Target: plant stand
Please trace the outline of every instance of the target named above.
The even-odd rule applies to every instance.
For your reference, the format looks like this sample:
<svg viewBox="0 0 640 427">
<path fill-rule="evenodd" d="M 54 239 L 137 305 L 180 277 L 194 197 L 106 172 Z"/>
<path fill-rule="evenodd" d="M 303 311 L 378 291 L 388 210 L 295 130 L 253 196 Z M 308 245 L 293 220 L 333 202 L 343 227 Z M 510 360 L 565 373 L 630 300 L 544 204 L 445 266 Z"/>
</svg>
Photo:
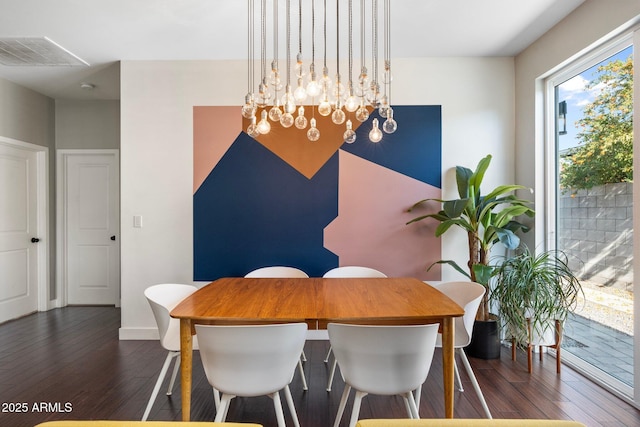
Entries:
<svg viewBox="0 0 640 427">
<path fill-rule="evenodd" d="M 561 374 L 561 345 L 563 333 L 562 324 L 561 320 L 555 320 L 555 343 L 550 345 L 539 345 L 539 358 L 542 362 L 543 352 L 542 347 L 552 348 L 556 350 L 556 368 L 557 374 Z M 531 323 L 530 319 L 527 319 L 528 336 L 529 336 L 527 345 L 528 367 L 528 372 L 532 374 L 532 367 L 533 349 L 536 345 L 531 343 L 533 335 L 531 328 Z M 516 341 L 515 337 L 512 337 L 512 360 L 516 361 Z"/>
</svg>

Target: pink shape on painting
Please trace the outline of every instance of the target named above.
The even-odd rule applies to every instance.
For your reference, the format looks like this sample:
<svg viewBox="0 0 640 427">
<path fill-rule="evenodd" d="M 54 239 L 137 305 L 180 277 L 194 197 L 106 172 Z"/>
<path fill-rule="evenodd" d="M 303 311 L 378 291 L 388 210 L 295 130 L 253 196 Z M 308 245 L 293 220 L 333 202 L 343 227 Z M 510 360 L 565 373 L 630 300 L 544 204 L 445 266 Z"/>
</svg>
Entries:
<svg viewBox="0 0 640 427">
<path fill-rule="evenodd" d="M 239 107 L 219 106 L 193 106 L 193 190 L 194 194 L 239 135 L 242 130 L 242 118 Z"/>
<path fill-rule="evenodd" d="M 441 270 L 439 264 L 427 272 L 427 267 L 441 258 L 441 241 L 433 235 L 438 221 L 426 220 L 409 225 L 405 223 L 421 214 L 439 211 L 439 204 L 434 202 L 426 209 L 422 209 L 411 212 L 406 212 L 416 201 L 427 198 L 441 198 L 441 189 L 339 150 L 339 176 L 338 217 L 324 229 L 324 246 L 339 256 L 339 265 L 358 265 L 376 268 L 391 277 L 415 277 L 421 280 L 441 280 Z"/>
</svg>

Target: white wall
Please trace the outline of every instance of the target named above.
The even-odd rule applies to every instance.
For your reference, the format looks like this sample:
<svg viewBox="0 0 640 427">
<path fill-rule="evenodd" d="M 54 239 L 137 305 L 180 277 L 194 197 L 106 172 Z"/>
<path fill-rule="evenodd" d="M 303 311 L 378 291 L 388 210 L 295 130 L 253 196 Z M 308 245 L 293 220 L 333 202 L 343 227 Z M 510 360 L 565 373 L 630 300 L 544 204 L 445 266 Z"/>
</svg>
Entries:
<svg viewBox="0 0 640 427">
<path fill-rule="evenodd" d="M 535 234 L 526 236 L 525 241 L 532 248 L 545 240 L 544 218 L 544 124 L 540 109 L 544 100 L 540 78 L 549 74 L 598 43 L 609 34 L 627 26 L 640 15 L 640 0 L 616 0 L 610 1 L 588 0 L 515 58 L 516 109 L 516 137 L 515 170 L 518 183 L 534 188 L 537 213 L 535 223 Z"/>
<path fill-rule="evenodd" d="M 56 149 L 118 149 L 120 145 L 120 100 L 56 100 L 56 114 L 55 121 Z"/>
<path fill-rule="evenodd" d="M 54 153 L 55 141 L 55 105 L 54 100 L 46 96 L 3 79 L 0 79 L 0 136 L 49 148 L 48 157 L 49 206 L 54 206 L 55 196 L 55 157 Z M 56 275 L 55 264 L 56 225 L 55 209 L 50 209 L 48 233 L 47 237 L 49 254 L 49 290 L 50 300 L 56 299 L 56 292 L 55 279 Z"/>
<path fill-rule="evenodd" d="M 156 337 L 154 320 L 143 296 L 143 290 L 152 284 L 167 282 L 193 283 L 192 196 L 193 163 L 192 106 L 205 105 L 241 105 L 246 91 L 245 62 L 184 61 L 178 62 L 148 61 L 123 61 L 121 67 L 121 200 L 122 316 L 121 339 L 140 339 Z M 479 159 L 490 152 L 495 157 L 486 179 L 487 187 L 514 181 L 514 67 L 513 58 L 428 58 L 418 60 L 394 59 L 394 105 L 442 105 L 443 152 L 442 157 L 444 197 L 455 197 L 455 181 L 453 168 L 458 164 L 473 168 Z M 443 258 L 453 258 L 464 264 L 467 254 L 465 235 L 447 235 L 443 242 Z M 133 228 L 133 215 L 143 216 L 143 228 Z M 448 280 L 457 274 L 447 270 L 442 279 Z M 401 127 L 403 117 L 395 117 Z"/>
</svg>

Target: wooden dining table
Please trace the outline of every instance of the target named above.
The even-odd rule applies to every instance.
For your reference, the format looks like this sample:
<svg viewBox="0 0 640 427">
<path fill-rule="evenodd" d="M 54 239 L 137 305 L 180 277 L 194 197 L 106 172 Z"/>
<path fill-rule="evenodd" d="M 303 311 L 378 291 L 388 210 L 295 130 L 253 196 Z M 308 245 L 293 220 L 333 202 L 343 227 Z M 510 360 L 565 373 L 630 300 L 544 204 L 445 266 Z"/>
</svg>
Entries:
<svg viewBox="0 0 640 427">
<path fill-rule="evenodd" d="M 181 351 L 182 419 L 189 422 L 191 409 L 193 336 L 196 324 L 212 324 L 225 325 L 306 322 L 309 329 L 326 329 L 329 322 L 374 325 L 405 325 L 439 323 L 442 336 L 442 349 L 445 417 L 453 419 L 454 409 L 454 319 L 463 315 L 465 310 L 435 288 L 415 278 L 251 278 L 229 277 L 213 281 L 189 296 L 171 311 L 171 316 L 180 319 Z"/>
</svg>

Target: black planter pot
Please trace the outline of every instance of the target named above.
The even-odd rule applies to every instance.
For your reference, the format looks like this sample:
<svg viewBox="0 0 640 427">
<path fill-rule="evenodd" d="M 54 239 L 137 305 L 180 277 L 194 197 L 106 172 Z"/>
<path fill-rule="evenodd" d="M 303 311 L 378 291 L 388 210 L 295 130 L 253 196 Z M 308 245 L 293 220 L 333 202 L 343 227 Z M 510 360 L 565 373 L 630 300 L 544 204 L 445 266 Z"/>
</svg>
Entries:
<svg viewBox="0 0 640 427">
<path fill-rule="evenodd" d="M 496 359 L 500 358 L 501 345 L 499 335 L 498 323 L 496 320 L 480 321 L 476 320 L 473 327 L 472 339 L 469 345 L 465 349 L 465 353 L 469 356 L 482 359 Z"/>
</svg>

